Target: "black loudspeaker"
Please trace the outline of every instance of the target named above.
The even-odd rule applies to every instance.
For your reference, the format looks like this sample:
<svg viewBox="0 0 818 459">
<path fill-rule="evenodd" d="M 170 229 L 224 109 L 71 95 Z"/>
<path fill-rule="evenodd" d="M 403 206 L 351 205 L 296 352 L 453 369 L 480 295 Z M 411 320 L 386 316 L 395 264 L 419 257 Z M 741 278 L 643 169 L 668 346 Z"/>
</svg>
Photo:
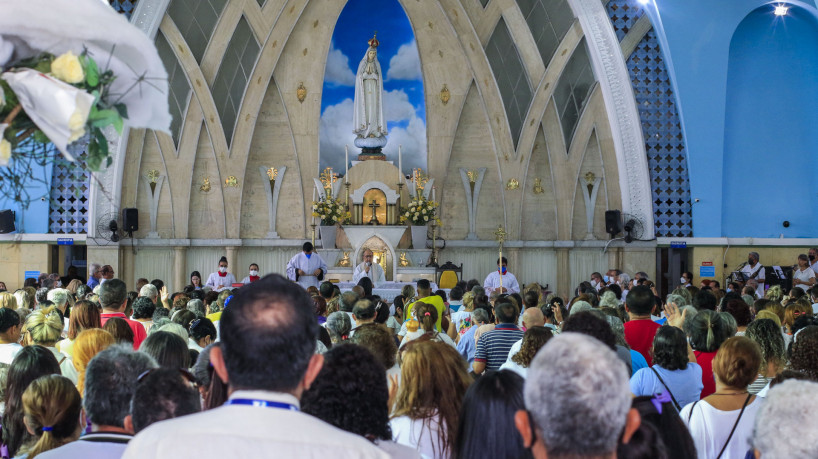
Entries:
<svg viewBox="0 0 818 459">
<path fill-rule="evenodd" d="M 15 213 L 11 210 L 8 209 L 0 211 L 0 234 L 10 233 L 15 231 Z"/>
<path fill-rule="evenodd" d="M 605 220 L 606 232 L 612 236 L 614 236 L 622 231 L 621 220 L 621 210 L 610 210 L 605 212 Z"/>
<path fill-rule="evenodd" d="M 138 222 L 138 208 L 124 208 L 122 211 L 122 216 L 123 230 L 129 234 L 139 230 Z"/>
</svg>

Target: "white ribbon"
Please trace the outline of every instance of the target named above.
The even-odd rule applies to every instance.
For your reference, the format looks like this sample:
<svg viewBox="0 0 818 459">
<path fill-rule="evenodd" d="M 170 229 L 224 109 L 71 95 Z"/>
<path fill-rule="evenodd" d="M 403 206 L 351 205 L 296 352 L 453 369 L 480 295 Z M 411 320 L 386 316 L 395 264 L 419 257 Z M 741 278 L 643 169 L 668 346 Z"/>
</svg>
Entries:
<svg viewBox="0 0 818 459">
<path fill-rule="evenodd" d="M 67 146 L 85 134 L 85 127 L 90 110 L 94 102 L 94 97 L 82 90 L 31 69 L 23 69 L 12 72 L 5 72 L 0 77 L 7 82 L 16 95 L 26 114 L 70 162 L 76 160 L 68 151 Z"/>
</svg>

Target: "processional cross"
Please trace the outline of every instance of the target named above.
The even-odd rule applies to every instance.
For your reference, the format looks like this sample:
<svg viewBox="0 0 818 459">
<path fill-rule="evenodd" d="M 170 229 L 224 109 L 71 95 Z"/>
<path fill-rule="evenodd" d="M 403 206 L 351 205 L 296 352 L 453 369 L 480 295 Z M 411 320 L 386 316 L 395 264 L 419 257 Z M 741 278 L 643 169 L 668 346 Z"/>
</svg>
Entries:
<svg viewBox="0 0 818 459">
<path fill-rule="evenodd" d="M 507 233 L 501 224 L 494 233 L 499 244 L 500 276 L 499 275 L 500 281 L 500 289 L 501 293 L 503 288 L 502 283 L 502 252 L 503 244 L 507 235 Z"/>
</svg>

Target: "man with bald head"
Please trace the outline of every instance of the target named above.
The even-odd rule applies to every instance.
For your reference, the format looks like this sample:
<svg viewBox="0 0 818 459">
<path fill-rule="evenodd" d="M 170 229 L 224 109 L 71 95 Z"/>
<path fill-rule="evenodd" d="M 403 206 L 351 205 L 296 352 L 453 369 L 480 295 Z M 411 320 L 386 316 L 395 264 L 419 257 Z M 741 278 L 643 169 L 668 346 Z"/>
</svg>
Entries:
<svg viewBox="0 0 818 459">
<path fill-rule="evenodd" d="M 526 330 L 536 326 L 545 326 L 545 318 L 542 312 L 539 308 L 533 307 L 525 310 L 522 316 L 522 321 L 523 329 Z M 511 361 L 511 359 L 516 353 L 520 351 L 522 343 L 522 338 L 512 345 L 509 351 L 507 361 Z"/>
</svg>

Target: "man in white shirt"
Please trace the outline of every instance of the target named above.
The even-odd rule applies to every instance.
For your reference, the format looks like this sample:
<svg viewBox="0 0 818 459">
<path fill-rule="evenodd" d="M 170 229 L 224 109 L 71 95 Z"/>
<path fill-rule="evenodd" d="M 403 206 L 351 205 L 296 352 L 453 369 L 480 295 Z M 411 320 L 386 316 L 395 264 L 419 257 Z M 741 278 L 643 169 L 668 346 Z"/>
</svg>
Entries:
<svg viewBox="0 0 818 459">
<path fill-rule="evenodd" d="M 383 283 L 385 279 L 383 268 L 378 264 L 373 264 L 373 253 L 370 249 L 366 248 L 363 253 L 363 262 L 357 265 L 354 270 L 353 277 L 353 282 L 357 284 L 362 277 L 369 277 L 375 287 Z"/>
<path fill-rule="evenodd" d="M 221 320 L 222 346 L 211 348 L 210 357 L 216 376 L 229 385 L 229 399 L 223 406 L 207 411 L 151 425 L 132 439 L 123 457 L 137 459 L 149 457 L 156 459 L 190 457 L 193 451 L 205 451 L 207 457 L 352 458 L 389 458 L 388 454 L 361 436 L 345 432 L 322 421 L 299 411 L 299 399 L 320 372 L 324 357 L 315 353 L 318 325 L 313 314 L 314 306 L 306 292 L 279 275 L 269 275 L 241 289 L 243 294 L 235 296 L 223 313 Z"/>
<path fill-rule="evenodd" d="M 223 255 L 219 261 L 219 267 L 218 271 L 210 274 L 205 285 L 218 292 L 222 291 L 223 289 L 232 287 L 232 284 L 236 283 L 236 280 L 233 274 L 228 272 L 228 262 L 226 257 Z"/>
<path fill-rule="evenodd" d="M 305 242 L 302 247 L 302 252 L 294 256 L 288 263 L 286 270 L 287 277 L 291 280 L 296 282 L 305 289 L 313 286 L 317 288 L 322 280 L 328 268 L 321 256 L 313 251 L 314 248 L 311 242 Z"/>
<path fill-rule="evenodd" d="M 810 248 L 808 252 L 808 255 L 811 269 L 817 274 L 818 274 L 818 248 Z"/>
<path fill-rule="evenodd" d="M 7 308 L 0 308 L 0 363 L 10 365 L 15 357 L 22 347 L 18 342 L 20 338 L 22 326 L 19 315 L 14 310 Z"/>
<path fill-rule="evenodd" d="M 759 254 L 756 252 L 750 252 L 748 255 L 748 260 L 747 265 L 743 266 L 740 272 L 744 274 L 746 278 L 756 280 L 758 284 L 756 291 L 758 298 L 764 298 L 765 269 L 759 262 Z"/>
<path fill-rule="evenodd" d="M 497 260 L 498 269 L 490 273 L 486 278 L 483 286 L 487 293 L 501 288 L 501 282 L 502 286 L 503 292 L 510 293 L 519 293 L 520 291 L 518 281 L 514 275 L 507 271 L 507 261 L 506 257 Z"/>
</svg>

